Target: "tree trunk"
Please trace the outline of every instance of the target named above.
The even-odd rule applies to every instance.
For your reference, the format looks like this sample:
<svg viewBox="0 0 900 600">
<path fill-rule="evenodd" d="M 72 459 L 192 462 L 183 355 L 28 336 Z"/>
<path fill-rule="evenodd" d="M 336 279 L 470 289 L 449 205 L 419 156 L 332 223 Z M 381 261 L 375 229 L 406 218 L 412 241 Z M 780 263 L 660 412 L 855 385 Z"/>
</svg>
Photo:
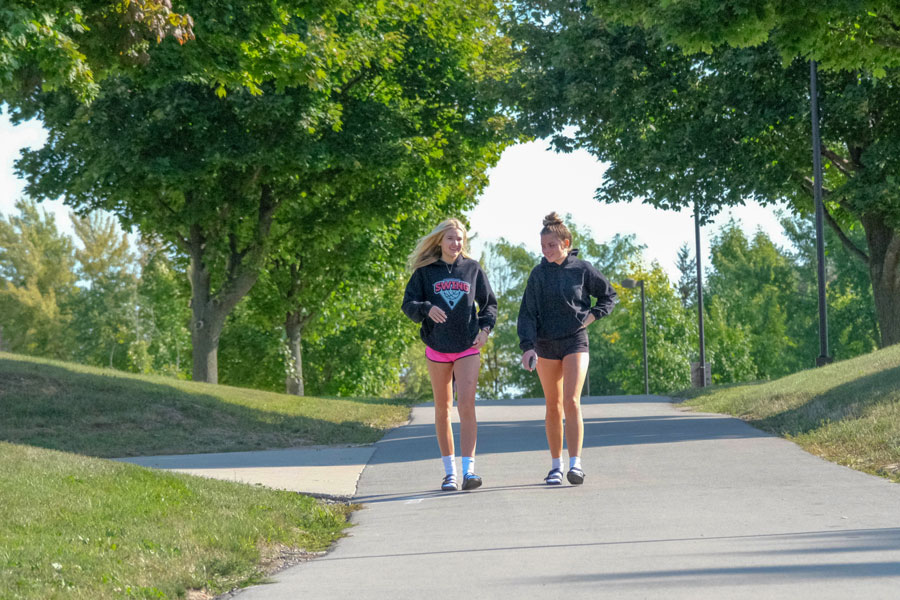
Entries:
<svg viewBox="0 0 900 600">
<path fill-rule="evenodd" d="M 214 295 L 211 291 L 211 276 L 204 260 L 205 239 L 197 226 L 192 226 L 189 244 L 190 256 L 190 279 L 192 291 L 191 306 L 192 311 L 191 324 L 191 331 L 193 366 L 192 380 L 216 384 L 218 380 L 217 353 L 219 339 L 227 316 L 236 305 L 249 291 L 258 278 L 258 270 L 246 268 L 229 270 L 220 290 Z"/>
<path fill-rule="evenodd" d="M 860 219 L 864 227 L 869 248 L 869 267 L 877 319 L 881 335 L 881 348 L 900 343 L 900 233 L 886 225 L 883 218 L 876 215 L 866 215 Z"/>
<path fill-rule="evenodd" d="M 270 186 L 261 186 L 255 237 L 241 249 L 236 235 L 232 232 L 228 234 L 230 250 L 226 260 L 224 277 L 218 291 L 213 294 L 211 287 L 211 275 L 205 260 L 206 234 L 198 224 L 191 225 L 188 239 L 184 240 L 190 259 L 189 275 L 192 291 L 191 306 L 192 310 L 191 327 L 193 363 L 192 380 L 213 383 L 218 383 L 217 352 L 219 340 L 227 316 L 248 293 L 258 279 L 268 245 L 268 239 L 274 214 L 278 206 Z"/>
<path fill-rule="evenodd" d="M 217 359 L 217 349 L 224 318 L 219 319 L 214 304 L 211 300 L 211 277 L 203 259 L 203 240 L 198 228 L 192 227 L 190 245 L 190 279 L 192 292 L 191 303 L 192 314 L 191 321 L 191 336 L 193 365 L 192 380 L 216 384 L 218 382 Z"/>
<path fill-rule="evenodd" d="M 305 391 L 304 386 L 302 363 L 302 348 L 301 344 L 302 330 L 302 322 L 299 311 L 286 313 L 285 328 L 291 357 L 291 361 L 286 376 L 286 393 L 292 395 L 303 396 Z"/>
</svg>

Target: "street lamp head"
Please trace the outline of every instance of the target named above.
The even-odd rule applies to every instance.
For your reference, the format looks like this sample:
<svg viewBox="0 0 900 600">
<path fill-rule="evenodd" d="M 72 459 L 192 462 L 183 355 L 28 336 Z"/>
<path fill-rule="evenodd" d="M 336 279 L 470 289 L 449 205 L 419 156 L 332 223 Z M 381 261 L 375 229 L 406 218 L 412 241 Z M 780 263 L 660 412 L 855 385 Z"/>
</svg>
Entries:
<svg viewBox="0 0 900 600">
<path fill-rule="evenodd" d="M 621 283 L 622 287 L 630 289 L 636 288 L 639 284 L 639 282 L 632 278 L 625 278 Z"/>
</svg>

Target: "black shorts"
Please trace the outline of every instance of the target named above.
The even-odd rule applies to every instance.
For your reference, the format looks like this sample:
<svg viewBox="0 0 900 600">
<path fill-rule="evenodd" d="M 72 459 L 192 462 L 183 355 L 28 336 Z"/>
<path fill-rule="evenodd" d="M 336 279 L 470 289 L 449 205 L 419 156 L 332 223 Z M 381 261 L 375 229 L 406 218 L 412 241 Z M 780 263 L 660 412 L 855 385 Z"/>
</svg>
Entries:
<svg viewBox="0 0 900 600">
<path fill-rule="evenodd" d="M 587 332 L 586 328 L 582 328 L 574 333 L 563 338 L 548 340 L 537 339 L 535 343 L 535 350 L 538 357 L 551 360 L 562 360 L 566 355 L 584 352 L 588 352 L 589 346 Z"/>
</svg>

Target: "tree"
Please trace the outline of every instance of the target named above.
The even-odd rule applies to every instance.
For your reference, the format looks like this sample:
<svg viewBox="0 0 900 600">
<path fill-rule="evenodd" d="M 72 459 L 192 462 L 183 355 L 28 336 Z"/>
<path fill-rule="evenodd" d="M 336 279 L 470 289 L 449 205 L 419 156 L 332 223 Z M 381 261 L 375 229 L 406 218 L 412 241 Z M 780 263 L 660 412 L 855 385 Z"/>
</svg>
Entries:
<svg viewBox="0 0 900 600">
<path fill-rule="evenodd" d="M 554 143 L 558 149 L 585 148 L 612 164 L 596 197 L 604 202 L 638 198 L 664 209 L 697 208 L 705 221 L 724 206 L 741 204 L 748 199 L 788 202 L 794 212 L 808 214 L 812 195 L 809 152 L 808 64 L 797 59 L 785 66 L 777 48 L 770 44 L 752 48 L 715 47 L 710 54 L 687 55 L 661 37 L 660 32 L 609 24 L 582 6 L 555 0 L 518 3 L 509 29 L 521 48 L 522 67 L 510 92 L 522 119 L 536 135 L 550 135 L 573 123 L 577 128 L 573 138 L 556 132 Z M 900 73 L 890 68 L 880 80 L 864 73 L 833 72 L 823 75 L 823 123 L 827 220 L 847 248 L 868 265 L 883 346 L 900 342 L 900 196 L 894 183 L 900 154 L 897 132 L 900 116 L 893 91 Z M 866 248 L 854 245 L 843 229 L 856 220 L 865 230 Z"/>
<path fill-rule="evenodd" d="M 697 349 L 697 331 L 689 313 L 682 305 L 665 272 L 659 264 L 653 263 L 648 270 L 634 264 L 630 270 L 632 278 L 645 280 L 649 385 L 651 393 L 665 393 L 687 388 L 690 384 L 690 363 Z M 607 364 L 607 377 L 625 393 L 632 394 L 644 393 L 642 324 L 640 290 L 636 288 L 628 289 L 617 287 L 619 302 L 603 334 L 609 345 L 615 348 L 618 360 Z"/>
<path fill-rule="evenodd" d="M 325 206 L 330 197 L 339 199 L 327 209 L 343 214 L 338 189 L 386 165 L 406 164 L 427 169 L 431 162 L 440 162 L 459 179 L 480 180 L 507 137 L 488 87 L 506 70 L 503 43 L 492 26 L 493 4 L 488 2 L 467 3 L 463 9 L 446 1 L 421 8 L 401 0 L 368 6 L 330 0 L 314 17 L 304 18 L 289 4 L 251 2 L 229 7 L 199 3 L 188 6 L 206 43 L 176 49 L 165 43 L 149 49 L 152 61 L 138 72 L 106 77 L 95 102 L 86 107 L 65 93 L 43 94 L 41 108 L 50 136 L 44 149 L 27 153 L 18 165 L 28 175 L 30 193 L 53 197 L 65 192 L 67 201 L 83 210 L 103 207 L 116 213 L 124 224 L 160 235 L 191 259 L 193 378 L 214 383 L 218 378 L 217 345 L 226 317 L 256 282 L 276 241 L 273 236 L 277 216 Z M 364 209 L 370 214 L 404 216 L 401 208 L 410 199 L 389 192 Z M 228 88 L 222 81 L 239 81 L 243 87 Z M 367 131 L 351 127 L 352 122 L 369 124 Z"/>
<path fill-rule="evenodd" d="M 34 2 L 8 0 L 0 11 L 0 103 L 8 102 L 17 110 L 32 111 L 33 95 L 41 90 L 68 89 L 82 101 L 88 101 L 96 95 L 99 81 L 111 68 L 142 63 L 148 59 L 147 49 L 151 43 L 170 37 L 181 43 L 193 38 L 193 22 L 191 16 L 173 12 L 170 0 L 144 0 L 63 2 L 58 0 L 41 0 Z"/>
<path fill-rule="evenodd" d="M 609 0 L 590 0 L 590 4 L 598 15 L 611 22 L 640 26 L 658 32 L 666 43 L 678 46 L 688 53 L 710 52 L 724 45 L 736 47 L 756 46 L 768 42 L 774 45 L 787 64 L 797 57 L 819 61 L 825 68 L 835 70 L 866 70 L 884 76 L 885 69 L 900 67 L 900 7 L 893 3 L 874 0 L 828 0 L 812 3 L 796 0 L 788 2 L 775 2 L 771 0 L 705 0 L 690 2 L 675 2 L 660 0 L 633 0 L 624 2 Z"/>
<path fill-rule="evenodd" d="M 864 264 L 849 252 L 832 229 L 826 229 L 827 310 L 830 354 L 837 359 L 846 359 L 873 351 L 878 347 L 879 336 L 869 275 Z M 792 259 L 798 274 L 800 301 L 806 304 L 811 312 L 818 301 L 815 263 L 816 258 L 814 225 L 809 217 L 785 215 L 780 219 L 786 234 L 796 249 Z M 845 229 L 846 233 L 858 247 L 865 247 L 864 232 L 858 223 Z M 818 336 L 811 341 L 810 356 L 818 347 Z"/>
<path fill-rule="evenodd" d="M 815 339 L 815 306 L 809 306 L 809 296 L 801 298 L 798 289 L 798 272 L 787 253 L 776 247 L 764 233 L 759 232 L 749 241 L 736 222 L 732 221 L 723 226 L 710 245 L 711 261 L 714 270 L 707 278 L 708 294 L 716 300 L 716 316 L 725 321 L 719 327 L 746 333 L 745 340 L 750 345 L 749 353 L 754 365 L 755 377 L 772 379 L 809 367 L 813 353 L 796 352 L 797 348 L 809 347 L 809 342 Z M 728 342 L 714 340 L 713 347 L 722 351 Z M 735 372 L 735 367 L 725 367 Z"/>
<path fill-rule="evenodd" d="M 498 398 L 512 396 L 538 397 L 543 395 L 540 383 L 535 373 L 525 371 L 520 365 L 521 352 L 517 330 L 518 313 L 528 277 L 532 269 L 539 263 L 540 257 L 527 251 L 523 244 L 515 245 L 502 238 L 497 242 L 486 245 L 484 253 L 480 259 L 498 303 L 498 317 L 491 335 L 482 351 L 482 367 L 479 379 L 479 393 L 485 395 L 488 389 L 491 397 Z"/>
<path fill-rule="evenodd" d="M 157 373 L 183 378 L 190 377 L 190 287 L 184 274 L 187 269 L 187 259 L 173 250 L 165 244 L 151 238 L 142 238 L 140 242 L 140 278 L 137 291 L 138 297 L 139 333 L 138 338 L 129 350 L 133 366 L 138 372 Z"/>
<path fill-rule="evenodd" d="M 70 240 L 58 232 L 53 215 L 38 209 L 33 200 L 19 200 L 15 205 L 20 214 L 0 220 L 0 326 L 5 350 L 68 360 L 73 346 L 69 328 L 70 318 L 63 308 L 68 299 L 76 293 L 75 284 L 73 246 Z"/>
<path fill-rule="evenodd" d="M 133 371 L 128 350 L 137 340 L 140 333 L 137 296 L 138 280 L 127 236 L 120 230 L 112 217 L 93 213 L 85 217 L 70 215 L 75 233 L 81 244 L 75 251 L 80 282 L 78 294 L 73 297 L 67 308 L 72 317 L 72 329 L 77 345 L 74 356 L 76 362 Z"/>
<path fill-rule="evenodd" d="M 682 301 L 682 305 L 687 308 L 694 305 L 697 289 L 697 279 L 696 260 L 692 255 L 688 246 L 685 242 L 679 249 L 677 254 L 676 267 L 680 274 L 676 287 L 678 293 Z"/>
</svg>

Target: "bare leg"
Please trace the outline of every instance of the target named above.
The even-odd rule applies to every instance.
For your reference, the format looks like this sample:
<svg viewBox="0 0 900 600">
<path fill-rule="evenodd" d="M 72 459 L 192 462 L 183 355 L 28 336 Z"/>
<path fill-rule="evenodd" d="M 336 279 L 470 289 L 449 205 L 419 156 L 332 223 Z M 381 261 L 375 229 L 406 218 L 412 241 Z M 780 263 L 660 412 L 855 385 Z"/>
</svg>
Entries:
<svg viewBox="0 0 900 600">
<path fill-rule="evenodd" d="M 434 396 L 435 424 L 436 435 L 442 457 L 454 454 L 454 444 L 451 424 L 452 392 L 452 383 L 453 363 L 442 363 L 429 361 L 427 363 Z"/>
<path fill-rule="evenodd" d="M 563 398 L 562 402 L 565 414 L 565 432 L 567 448 L 570 456 L 581 456 L 583 442 L 584 428 L 580 402 L 580 397 L 589 362 L 589 355 L 585 353 L 568 354 L 562 359 L 563 383 Z"/>
<path fill-rule="evenodd" d="M 457 408 L 460 420 L 460 434 L 461 456 L 474 457 L 477 439 L 477 423 L 475 411 L 475 402 L 476 390 L 480 365 L 480 355 L 472 355 L 459 359 L 454 363 L 453 372 L 456 378 L 457 396 Z"/>
<path fill-rule="evenodd" d="M 560 458 L 562 454 L 563 442 L 563 361 L 538 358 L 537 369 L 545 397 L 546 405 L 545 422 L 546 434 L 549 448 L 552 458 Z"/>
</svg>

